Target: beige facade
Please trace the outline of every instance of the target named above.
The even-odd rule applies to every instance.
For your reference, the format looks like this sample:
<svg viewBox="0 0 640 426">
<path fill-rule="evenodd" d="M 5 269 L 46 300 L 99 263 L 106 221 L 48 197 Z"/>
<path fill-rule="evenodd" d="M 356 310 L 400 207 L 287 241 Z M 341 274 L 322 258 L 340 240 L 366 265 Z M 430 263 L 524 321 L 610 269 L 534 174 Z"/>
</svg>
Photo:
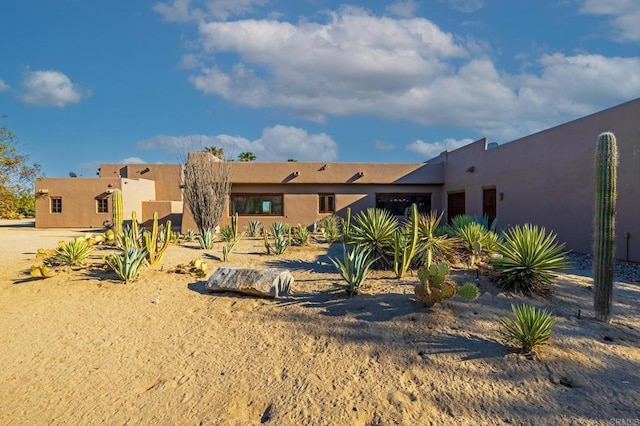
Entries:
<svg viewBox="0 0 640 426">
<path fill-rule="evenodd" d="M 401 214 L 401 206 L 416 199 L 423 207 L 455 213 L 496 216 L 499 229 L 518 224 L 534 223 L 556 232 L 559 240 L 567 243 L 567 248 L 579 252 L 591 252 L 594 193 L 594 175 L 593 156 L 598 135 L 605 131 L 615 132 L 618 142 L 620 160 L 618 172 L 618 206 L 616 248 L 618 258 L 640 261 L 640 191 L 640 121 L 640 98 L 592 115 L 495 147 L 482 139 L 459 149 L 444 153 L 428 162 L 411 164 L 264 162 L 230 162 L 231 194 L 225 205 L 223 225 L 229 222 L 232 211 L 240 211 L 240 226 L 257 217 L 266 226 L 276 221 L 308 225 L 329 214 L 344 215 L 347 208 L 351 208 L 354 214 L 369 207 L 383 206 Z M 169 218 L 184 231 L 196 227 L 187 208 L 183 208 L 182 193 L 180 188 L 182 169 L 181 165 L 132 165 L 106 164 L 101 166 L 98 179 L 70 178 L 44 178 L 37 181 L 36 227 L 99 227 L 112 215 L 98 212 L 99 200 L 108 196 L 107 188 L 122 188 L 125 201 L 125 219 L 135 209 L 143 221 L 148 221 L 156 210 L 164 220 Z M 62 213 L 52 211 L 57 205 L 62 198 Z"/>
</svg>

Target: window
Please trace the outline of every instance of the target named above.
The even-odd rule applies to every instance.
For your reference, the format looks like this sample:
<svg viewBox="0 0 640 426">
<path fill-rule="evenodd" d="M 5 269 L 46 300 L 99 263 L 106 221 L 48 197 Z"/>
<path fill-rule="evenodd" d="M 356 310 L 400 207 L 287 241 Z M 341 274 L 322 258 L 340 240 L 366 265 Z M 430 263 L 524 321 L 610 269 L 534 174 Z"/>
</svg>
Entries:
<svg viewBox="0 0 640 426">
<path fill-rule="evenodd" d="M 97 204 L 97 212 L 100 213 L 108 213 L 108 199 L 106 198 L 100 198 L 96 200 Z"/>
<path fill-rule="evenodd" d="M 419 213 L 428 213 L 431 209 L 431 194 L 376 194 L 376 207 L 385 209 L 398 216 L 403 216 L 409 212 L 411 205 L 415 203 L 417 205 Z"/>
<path fill-rule="evenodd" d="M 62 198 L 60 197 L 51 197 L 50 200 L 50 205 L 51 213 L 62 213 Z"/>
<path fill-rule="evenodd" d="M 238 215 L 258 215 L 283 216 L 283 195 L 261 194 L 257 195 L 242 194 L 244 195 L 231 195 L 230 199 L 231 215 L 238 213 Z"/>
<path fill-rule="evenodd" d="M 331 213 L 335 212 L 335 194 L 319 194 L 319 213 Z"/>
</svg>

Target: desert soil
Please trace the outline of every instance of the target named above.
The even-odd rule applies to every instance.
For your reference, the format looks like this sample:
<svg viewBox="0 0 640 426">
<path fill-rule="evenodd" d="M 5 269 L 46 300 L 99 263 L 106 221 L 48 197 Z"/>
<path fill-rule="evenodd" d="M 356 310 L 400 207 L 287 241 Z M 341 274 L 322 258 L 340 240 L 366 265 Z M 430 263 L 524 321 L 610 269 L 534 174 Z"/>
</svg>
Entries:
<svg viewBox="0 0 640 426">
<path fill-rule="evenodd" d="M 558 274 L 552 299 L 532 299 L 500 292 L 486 275 L 479 276 L 480 298 L 470 303 L 454 298 L 429 310 L 413 299 L 414 275 L 397 280 L 391 272 L 372 272 L 360 295 L 350 298 L 326 292 L 339 278 L 327 256 L 341 254 L 341 246 L 314 242 L 311 247 L 290 249 L 283 257 L 268 256 L 260 239 L 244 239 L 226 264 L 221 263 L 221 244 L 206 252 L 193 243 L 169 247 L 161 266 L 144 269 L 139 280 L 124 286 L 99 265 L 109 249 L 97 248 L 87 269 L 66 271 L 46 280 L 29 280 L 26 273 L 38 248 L 54 248 L 58 241 L 83 235 L 85 230 L 37 230 L 30 223 L 0 221 L 0 330 L 2 337 L 0 356 L 0 425 L 72 424 L 255 425 L 359 425 L 640 424 L 640 285 L 636 282 L 616 282 L 613 322 L 605 325 L 593 320 L 592 281 L 587 270 Z M 221 265 L 256 268 L 273 267 L 289 269 L 295 278 L 294 293 L 276 300 L 205 292 L 203 279 L 167 272 L 170 268 L 198 257 L 206 258 L 211 272 Z M 530 303 L 549 309 L 557 318 L 551 342 L 533 359 L 502 343 L 499 319 L 509 314 L 511 303 Z M 458 283 L 476 280 L 476 272 L 462 268 L 451 273 Z"/>
</svg>

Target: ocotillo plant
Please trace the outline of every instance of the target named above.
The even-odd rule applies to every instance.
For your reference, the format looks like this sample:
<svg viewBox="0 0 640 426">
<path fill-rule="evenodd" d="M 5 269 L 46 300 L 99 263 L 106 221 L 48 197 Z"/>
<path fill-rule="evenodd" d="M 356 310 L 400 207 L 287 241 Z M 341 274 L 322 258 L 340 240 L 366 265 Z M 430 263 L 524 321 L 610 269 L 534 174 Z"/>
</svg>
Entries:
<svg viewBox="0 0 640 426">
<path fill-rule="evenodd" d="M 118 242 L 122 235 L 123 227 L 123 208 L 122 193 L 120 189 L 115 189 L 112 194 L 112 217 L 114 237 L 114 241 Z"/>
<path fill-rule="evenodd" d="M 595 160 L 596 176 L 596 194 L 593 265 L 594 283 L 594 304 L 596 320 L 609 322 L 611 313 L 613 288 L 613 270 L 614 256 L 616 201 L 617 192 L 616 188 L 618 155 L 615 134 L 606 132 L 599 135 L 597 144 Z"/>
</svg>

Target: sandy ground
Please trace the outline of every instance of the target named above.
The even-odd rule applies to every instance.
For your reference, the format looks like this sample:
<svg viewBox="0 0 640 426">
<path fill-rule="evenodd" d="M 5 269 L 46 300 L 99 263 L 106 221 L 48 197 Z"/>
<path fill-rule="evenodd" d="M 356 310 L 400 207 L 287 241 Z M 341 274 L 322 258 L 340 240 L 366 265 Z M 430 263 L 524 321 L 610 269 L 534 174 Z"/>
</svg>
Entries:
<svg viewBox="0 0 640 426">
<path fill-rule="evenodd" d="M 83 234 L 73 230 L 37 230 L 20 222 L 0 222 L 0 330 L 2 337 L 0 356 L 0 425 L 72 424 L 251 425 L 355 425 L 640 424 L 640 286 L 636 283 L 616 283 L 613 323 L 606 325 L 593 321 L 591 280 L 585 272 L 559 275 L 553 300 L 535 299 L 534 304 L 550 309 L 557 317 L 552 342 L 533 360 L 502 344 L 498 319 L 510 313 L 510 303 L 532 302 L 524 297 L 500 293 L 487 277 L 480 277 L 481 296 L 475 303 L 452 299 L 430 310 L 413 301 L 414 276 L 399 281 L 389 272 L 373 272 L 360 295 L 350 298 L 324 292 L 338 277 L 326 256 L 340 253 L 341 247 L 315 243 L 311 248 L 291 249 L 282 257 L 267 256 L 260 240 L 245 239 L 231 256 L 228 266 L 289 268 L 295 278 L 294 295 L 276 300 L 204 292 L 204 282 L 190 276 L 167 273 L 171 267 L 204 255 L 211 271 L 220 266 L 221 246 L 205 252 L 192 243 L 169 248 L 161 267 L 146 268 L 137 282 L 127 285 L 116 282 L 110 274 L 94 268 L 63 273 L 47 280 L 22 281 L 37 249 L 54 247 L 58 241 Z M 475 279 L 475 271 L 456 270 L 452 276 L 459 282 Z M 97 265 L 108 250 L 97 249 L 90 263 Z"/>
</svg>

